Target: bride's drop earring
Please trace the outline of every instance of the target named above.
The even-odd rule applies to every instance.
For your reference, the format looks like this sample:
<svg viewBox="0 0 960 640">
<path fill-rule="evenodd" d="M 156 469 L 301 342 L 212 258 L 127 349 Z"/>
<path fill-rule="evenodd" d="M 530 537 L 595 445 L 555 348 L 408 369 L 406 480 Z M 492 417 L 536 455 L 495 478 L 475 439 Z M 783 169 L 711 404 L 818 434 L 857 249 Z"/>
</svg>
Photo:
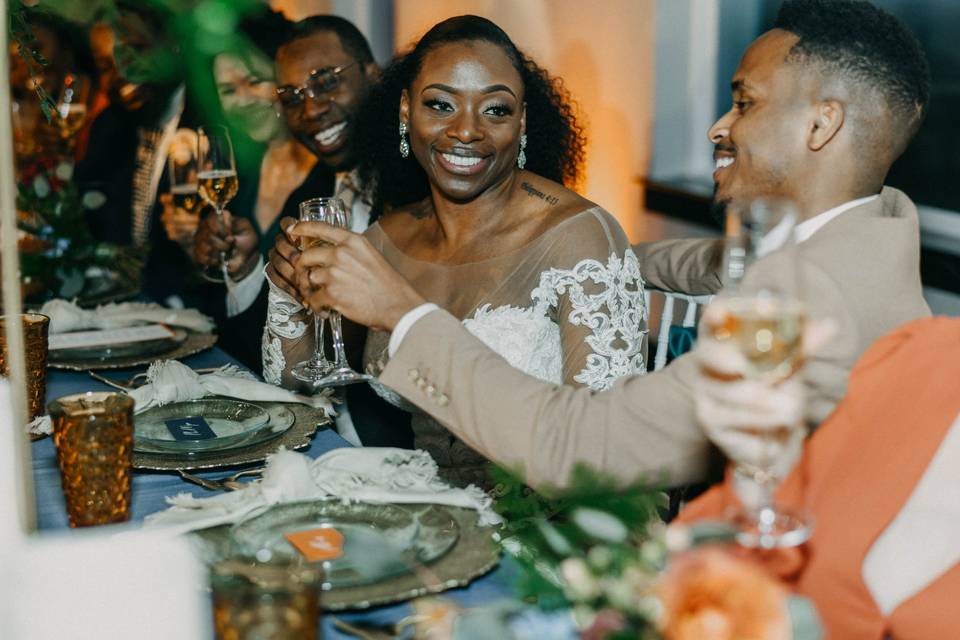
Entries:
<svg viewBox="0 0 960 640">
<path fill-rule="evenodd" d="M 400 137 L 399 150 L 401 157 L 406 158 L 409 156 L 410 148 L 407 138 L 407 126 L 405 122 L 401 121 L 399 124 L 399 133 Z"/>
<path fill-rule="evenodd" d="M 525 150 L 527 143 L 527 137 L 525 133 L 520 136 L 520 141 L 519 152 L 517 158 L 517 165 L 519 169 L 524 169 L 526 163 L 526 159 Z"/>
</svg>

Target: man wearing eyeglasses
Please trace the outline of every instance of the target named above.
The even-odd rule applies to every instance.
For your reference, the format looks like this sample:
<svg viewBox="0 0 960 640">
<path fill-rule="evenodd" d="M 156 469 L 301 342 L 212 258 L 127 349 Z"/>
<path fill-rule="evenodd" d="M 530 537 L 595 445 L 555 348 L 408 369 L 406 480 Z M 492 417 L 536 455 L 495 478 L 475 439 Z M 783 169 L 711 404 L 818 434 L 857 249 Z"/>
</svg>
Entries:
<svg viewBox="0 0 960 640">
<path fill-rule="evenodd" d="M 351 213 L 351 230 L 363 233 L 370 221 L 369 204 L 363 201 L 354 168 L 355 160 L 351 144 L 357 111 L 366 91 L 379 72 L 368 43 L 352 23 L 336 16 L 316 15 L 293 24 L 275 58 L 277 81 L 277 103 L 291 135 L 317 157 L 317 163 L 300 186 L 291 193 L 264 238 L 273 244 L 265 270 L 262 257 L 255 259 L 258 243 L 243 240 L 257 235 L 250 221 L 236 217 L 229 232 L 223 234 L 215 217 L 209 215 L 202 224 L 195 241 L 194 256 L 199 264 L 218 265 L 220 252 L 234 252 L 228 264 L 233 299 L 224 331 L 237 332 L 252 339 L 263 330 L 263 373 L 265 380 L 280 385 L 280 373 L 284 368 L 278 336 L 290 337 L 304 334 L 307 326 L 290 318 L 302 310 L 292 283 L 292 258 L 299 252 L 285 237 L 280 226 L 286 218 L 298 219 L 298 203 L 310 198 L 333 195 L 342 199 Z M 336 425 L 346 438 L 372 445 L 395 446 L 409 445 L 409 436 L 394 425 L 410 418 L 384 406 L 367 385 L 354 385 L 344 391 L 353 417 L 341 408 Z"/>
</svg>

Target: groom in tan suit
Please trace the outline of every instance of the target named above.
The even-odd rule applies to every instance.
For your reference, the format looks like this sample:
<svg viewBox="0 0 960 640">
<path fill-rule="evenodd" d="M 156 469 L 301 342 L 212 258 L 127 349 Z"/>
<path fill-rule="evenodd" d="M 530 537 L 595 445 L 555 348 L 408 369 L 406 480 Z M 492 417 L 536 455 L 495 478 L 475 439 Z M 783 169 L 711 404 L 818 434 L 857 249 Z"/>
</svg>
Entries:
<svg viewBox="0 0 960 640">
<path fill-rule="evenodd" d="M 758 38 L 745 54 L 732 80 L 733 106 L 708 132 L 716 147 L 716 203 L 747 202 L 759 196 L 787 197 L 799 205 L 802 221 L 794 233 L 810 318 L 832 318 L 838 330 L 831 344 L 809 361 L 804 373 L 808 394 L 808 422 L 816 426 L 844 395 L 849 367 L 876 338 L 911 319 L 929 314 L 919 279 L 919 234 L 916 208 L 905 194 L 882 185 L 889 168 L 919 128 L 928 98 L 928 69 L 917 41 L 896 19 L 866 3 L 843 0 L 789 0 L 782 6 L 775 28 Z M 453 316 L 428 304 L 361 237 L 315 223 L 301 223 L 297 230 L 339 245 L 309 250 L 300 260 L 302 290 L 313 308 L 329 306 L 360 323 L 392 331 L 391 359 L 380 373 L 380 381 L 405 396 L 491 460 L 524 469 L 528 483 L 563 485 L 577 462 L 610 472 L 626 481 L 641 477 L 678 484 L 705 478 L 711 446 L 695 420 L 691 381 L 699 372 L 686 355 L 659 372 L 620 380 L 611 390 L 600 393 L 545 383 L 519 372 L 465 330 Z M 642 272 L 657 287 L 704 294 L 716 288 L 717 241 L 666 241 L 640 247 Z M 750 275 L 758 280 L 778 271 L 776 252 L 756 263 Z"/>
</svg>

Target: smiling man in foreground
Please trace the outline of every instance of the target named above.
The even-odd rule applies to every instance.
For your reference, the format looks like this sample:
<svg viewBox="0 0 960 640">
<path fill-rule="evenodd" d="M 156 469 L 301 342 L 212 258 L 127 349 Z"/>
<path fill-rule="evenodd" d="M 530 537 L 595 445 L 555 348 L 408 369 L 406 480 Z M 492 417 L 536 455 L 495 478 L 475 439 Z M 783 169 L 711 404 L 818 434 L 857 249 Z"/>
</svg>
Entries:
<svg viewBox="0 0 960 640">
<path fill-rule="evenodd" d="M 902 192 L 882 186 L 888 170 L 919 128 L 928 98 L 928 69 L 917 41 L 897 20 L 866 2 L 831 0 L 794 0 L 783 4 L 774 29 L 759 37 L 746 52 L 732 80 L 733 106 L 708 132 L 717 149 L 716 202 L 719 206 L 771 195 L 794 200 L 803 220 L 795 232 L 809 318 L 832 318 L 838 334 L 804 369 L 808 423 L 816 426 L 844 395 L 849 368 L 872 341 L 908 320 L 930 314 L 920 292 L 918 219 L 915 207 Z M 641 476 L 678 485 L 706 477 L 711 448 L 695 419 L 692 386 L 698 366 L 686 355 L 654 374 L 624 378 L 603 394 L 548 384 L 518 372 L 474 337 L 451 315 L 427 303 L 362 237 L 316 223 L 300 223 L 294 233 L 320 237 L 336 245 L 308 250 L 297 262 L 300 293 L 315 310 L 328 305 L 361 324 L 392 331 L 389 360 L 379 380 L 418 405 L 487 457 L 510 466 L 522 465 L 529 483 L 563 485 L 577 462 L 617 474 L 624 482 Z M 645 279 L 654 283 L 676 281 L 685 264 L 708 265 L 707 256 L 717 251 L 717 242 L 667 241 L 640 247 Z M 759 261 L 750 277 L 762 287 L 764 275 L 777 273 L 775 252 Z"/>
</svg>

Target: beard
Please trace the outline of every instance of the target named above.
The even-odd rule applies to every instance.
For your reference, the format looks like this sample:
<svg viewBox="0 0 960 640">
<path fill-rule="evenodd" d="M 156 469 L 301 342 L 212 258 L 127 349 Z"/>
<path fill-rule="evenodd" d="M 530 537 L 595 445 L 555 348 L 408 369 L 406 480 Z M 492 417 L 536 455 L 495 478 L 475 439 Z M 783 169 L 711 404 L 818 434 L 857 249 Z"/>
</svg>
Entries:
<svg viewBox="0 0 960 640">
<path fill-rule="evenodd" d="M 714 191 L 712 200 L 710 206 L 710 219 L 722 228 L 724 227 L 726 218 L 727 209 L 730 203 L 730 200 L 717 200 L 717 193 L 718 185 L 714 183 Z"/>
</svg>

